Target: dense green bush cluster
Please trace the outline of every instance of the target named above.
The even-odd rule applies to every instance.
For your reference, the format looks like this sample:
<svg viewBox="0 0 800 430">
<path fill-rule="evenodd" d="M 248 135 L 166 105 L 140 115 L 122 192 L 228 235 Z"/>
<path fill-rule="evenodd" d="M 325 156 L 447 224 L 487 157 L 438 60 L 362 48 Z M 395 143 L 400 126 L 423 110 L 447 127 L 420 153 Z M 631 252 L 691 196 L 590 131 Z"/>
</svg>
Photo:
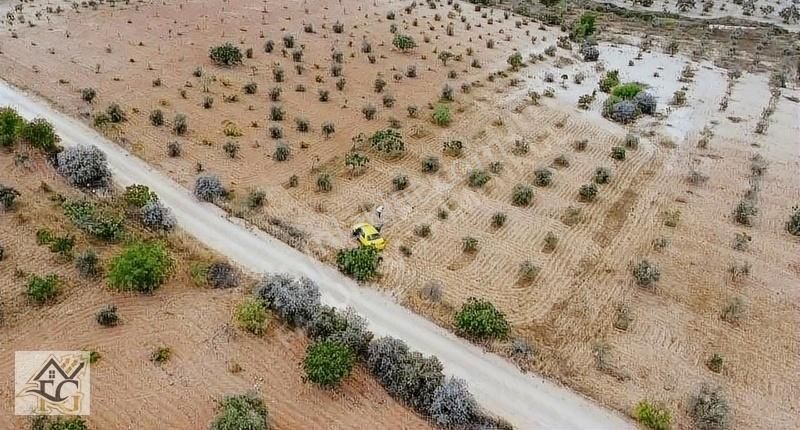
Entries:
<svg viewBox="0 0 800 430">
<path fill-rule="evenodd" d="M 266 407 L 261 399 L 254 393 L 246 393 L 226 397 L 219 403 L 217 416 L 215 417 L 210 426 L 210 430 L 269 430 L 268 412 Z"/>
<path fill-rule="evenodd" d="M 376 132 L 369 138 L 369 142 L 372 148 L 391 156 L 399 156 L 405 153 L 405 145 L 401 134 L 396 130 L 390 128 L 388 129 L 380 130 Z"/>
<path fill-rule="evenodd" d="M 308 348 L 303 363 L 304 370 L 308 379 L 313 382 L 325 388 L 331 388 L 340 384 L 344 378 L 350 374 L 355 363 L 355 356 L 351 350 L 345 345 L 339 342 L 323 340 L 312 343 Z"/>
<path fill-rule="evenodd" d="M 642 400 L 636 407 L 634 411 L 634 418 L 645 426 L 653 430 L 669 430 L 671 423 L 671 416 L 668 410 L 662 406 L 645 400 Z"/>
<path fill-rule="evenodd" d="M 229 42 L 210 48 L 209 55 L 212 61 L 220 65 L 230 66 L 242 63 L 243 57 L 241 50 Z"/>
<path fill-rule="evenodd" d="M 505 315 L 495 307 L 492 303 L 482 299 L 470 298 L 455 315 L 455 324 L 459 331 L 468 336 L 482 339 L 487 338 L 502 338 L 506 336 L 510 330 L 510 326 L 506 319 Z"/>
<path fill-rule="evenodd" d="M 43 277 L 32 275 L 27 284 L 27 288 L 26 292 L 29 299 L 38 304 L 42 304 L 54 299 L 58 292 L 59 277 L 54 274 Z"/>
<path fill-rule="evenodd" d="M 102 240 L 111 242 L 116 241 L 121 239 L 125 232 L 124 217 L 98 208 L 95 203 L 87 200 L 67 200 L 62 205 L 65 214 L 76 226 L 90 234 Z"/>
<path fill-rule="evenodd" d="M 110 285 L 118 290 L 151 293 L 165 282 L 173 270 L 173 261 L 165 245 L 160 242 L 135 242 L 127 246 L 119 255 L 112 259 L 109 266 L 108 279 Z"/>
<path fill-rule="evenodd" d="M 380 263 L 380 257 L 379 253 L 375 248 L 366 246 L 349 249 L 343 249 L 338 252 L 336 258 L 336 262 L 339 270 L 359 281 L 367 281 L 372 279 L 377 275 L 378 267 Z"/>
</svg>

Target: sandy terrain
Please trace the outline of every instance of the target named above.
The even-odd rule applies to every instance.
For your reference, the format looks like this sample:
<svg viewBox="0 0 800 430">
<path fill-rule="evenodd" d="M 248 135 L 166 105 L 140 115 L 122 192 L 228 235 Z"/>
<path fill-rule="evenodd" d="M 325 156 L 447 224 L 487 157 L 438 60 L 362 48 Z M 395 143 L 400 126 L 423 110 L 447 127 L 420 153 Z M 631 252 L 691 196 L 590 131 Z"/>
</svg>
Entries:
<svg viewBox="0 0 800 430">
<path fill-rule="evenodd" d="M 385 234 L 390 241 L 378 286 L 448 328 L 453 310 L 473 294 L 490 299 L 508 314 L 517 336 L 533 344 L 536 354 L 522 366 L 549 375 L 627 414 L 642 397 L 665 402 L 672 409 L 677 428 L 688 428 L 687 398 L 703 380 L 720 384 L 732 403 L 735 428 L 785 428 L 799 418 L 793 400 L 799 393 L 800 313 L 797 308 L 800 243 L 784 231 L 790 208 L 800 201 L 797 145 L 799 104 L 781 96 L 765 135 L 754 134 L 757 120 L 769 97 L 766 75 L 745 73 L 733 86 L 726 112 L 717 110 L 727 87 L 726 70 L 654 49 L 629 66 L 639 49 L 619 43 L 600 45 L 605 69 L 619 69 L 624 81 L 644 81 L 660 101 L 659 116 L 643 118 L 629 128 L 643 136 L 641 146 L 622 163 L 608 157 L 612 146 L 620 145 L 628 129 L 600 118 L 601 93 L 588 112 L 574 107 L 578 96 L 596 88 L 597 72 L 566 49 L 518 72 L 516 87 L 502 76 L 488 83 L 487 73 L 503 68 L 512 49 L 540 54 L 560 33 L 533 24 L 517 29 L 496 10 L 491 25 L 468 5 L 462 8 L 472 29 L 454 18 L 455 38 L 445 35 L 449 6 L 431 10 L 422 4 L 406 17 L 403 2 L 384 2 L 358 13 L 355 1 L 303 10 L 302 2 L 268 6 L 210 1 L 109 8 L 65 13 L 33 28 L 17 26 L 17 38 L 3 41 L 0 72 L 8 80 L 35 89 L 71 115 L 84 115 L 118 101 L 128 112 L 130 120 L 107 134 L 184 185 L 194 181 L 196 162 L 234 186 L 240 198 L 249 187 L 266 189 L 269 203 L 263 212 L 246 216 L 263 227 L 274 217 L 306 231 L 309 253 L 328 260 L 332 250 L 349 244 L 347 225 L 372 217 L 365 208 L 384 203 Z M 409 153 L 395 162 L 368 151 L 371 161 L 364 175 L 352 176 L 342 161 L 355 135 L 385 127 L 390 116 L 402 121 Z M 274 85 L 270 66 L 278 61 L 287 72 L 280 101 L 288 113 L 282 129 L 294 155 L 282 164 L 270 158 L 276 142 L 267 135 L 268 90 Z M 748 186 L 751 154 L 759 153 L 769 162 L 758 199 L 759 213 L 752 228 L 735 224 L 729 215 Z M 539 189 L 530 208 L 512 206 L 510 196 L 515 184 L 532 182 L 534 168 L 548 166 L 562 153 L 571 161 L 568 167 L 554 168 L 554 185 Z M 207 58 L 208 46 L 227 39 L 254 49 L 254 57 L 235 69 L 214 68 Z M 427 103 L 435 103 L 445 81 L 456 89 L 454 123 L 442 130 L 428 121 Z M 148 123 L 148 111 L 160 106 L 169 122 L 176 111 L 189 115 L 189 134 L 181 139 Z M 631 265 L 645 257 L 658 265 L 662 276 L 654 293 L 636 287 L 630 274 Z M 593 204 L 578 202 L 577 187 L 590 182 L 597 166 L 610 167 L 615 175 Z M 291 59 L 280 56 L 281 35 L 291 31 L 305 47 L 305 73 L 297 77 Z M 242 129 L 240 156 L 230 160 L 223 151 L 223 121 L 232 120 Z M 500 161 L 504 168 L 481 190 L 466 186 L 466 172 Z M 720 310 L 737 295 L 748 303 L 746 317 L 736 326 L 720 320 Z M 332 48 L 344 51 L 345 92 L 338 93 L 328 72 Z M 391 48 L 390 22 L 416 38 L 421 47 L 406 54 Z M 442 66 L 433 49 L 463 52 L 471 46 L 484 68 L 469 68 L 470 57 Z M 217 78 L 207 86 L 215 101 L 212 109 L 202 109 L 202 81 L 191 74 L 198 65 Z M 391 109 L 381 107 L 381 96 L 371 90 L 376 75 L 381 72 L 397 102 Z M 443 286 L 441 304 L 423 302 L 416 292 L 431 280 Z M 441 155 L 442 142 L 455 137 L 466 142 L 466 153 L 458 159 Z M 597 344 L 607 345 L 615 376 L 595 368 Z M 626 332 L 612 328 L 617 306 L 629 307 L 634 319 Z M 542 269 L 532 284 L 519 283 L 518 268 L 527 259 Z M 223 94 L 241 93 L 240 87 L 251 79 L 260 85 L 257 95 L 240 94 L 238 103 L 223 103 Z M 434 175 L 420 173 L 420 161 L 427 155 L 439 155 L 443 168 Z M 314 182 L 320 171 L 334 175 L 333 192 L 317 193 Z M 556 96 L 530 107 L 526 94 L 552 86 Z M 734 283 L 728 272 L 730 264 L 751 263 L 750 275 Z M 666 108 L 673 92 L 686 85 L 688 101 L 685 107 Z M 747 232 L 753 239 L 747 251 L 735 251 L 731 245 L 736 232 Z M 704 364 L 714 352 L 725 357 L 723 374 L 711 373 Z M 168 159 L 164 144 L 176 138 L 184 144 L 184 156 Z M 467 235 L 479 239 L 479 253 L 463 255 L 459 242 Z M 393 73 L 415 63 L 420 77 L 394 82 Z M 91 86 L 99 91 L 93 107 L 80 100 L 78 89 Z M 570 227 L 562 221 L 569 207 L 581 208 L 582 222 Z M 686 176 L 692 166 L 710 178 L 698 187 L 687 183 Z M 392 191 L 392 177 L 407 173 L 411 186 L 401 192 Z M 366 102 L 378 107 L 378 120 L 366 121 L 359 112 Z M 308 117 L 312 133 L 294 132 L 294 116 Z M 366 36 L 378 60 L 371 66 L 359 47 Z M 510 150 L 518 138 L 530 143 L 530 153 L 516 156 Z M 549 231 L 560 239 L 554 252 L 545 252 L 542 242 Z M 325 140 L 319 131 L 323 121 L 334 121 L 337 133 Z M 490 225 L 496 211 L 506 212 L 508 224 L 499 230 Z M 431 237 L 418 239 L 412 232 L 421 223 L 431 224 Z M 665 212 L 681 210 L 677 227 L 664 226 Z M 686 63 L 697 71 L 692 82 L 677 82 Z M 714 132 L 706 149 L 696 147 L 705 126 Z M 420 106 L 420 120 L 406 118 L 406 105 Z M 337 19 L 347 25 L 343 34 L 334 34 L 329 28 Z M 461 82 L 479 82 L 468 95 L 459 93 Z M 317 101 L 317 88 L 330 89 L 331 101 Z M 574 140 L 589 139 L 587 151 L 573 151 Z M 276 42 L 276 51 L 267 55 L 261 47 L 268 38 Z M 658 252 L 651 244 L 663 236 L 669 244 Z M 577 70 L 587 74 L 582 85 L 571 83 Z M 291 174 L 299 175 L 299 187 L 286 187 Z M 555 84 L 542 81 L 548 70 L 556 75 Z M 317 33 L 303 33 L 302 24 L 311 22 Z M 398 13 L 395 22 L 384 19 L 388 9 Z M 494 50 L 484 47 L 488 36 L 497 41 Z M 403 257 L 398 245 L 409 247 L 412 256 Z M 307 87 L 305 94 L 293 91 L 298 82 Z M 489 347 L 503 351 L 509 344 L 499 342 Z M 791 83 L 784 95 L 798 97 Z M 447 220 L 437 218 L 440 208 L 448 211 Z M 561 73 L 567 74 L 566 89 L 559 84 Z M 450 69 L 457 71 L 457 79 L 445 78 Z M 431 36 L 431 44 L 422 43 L 423 32 Z"/>
<path fill-rule="evenodd" d="M 177 428 L 205 428 L 212 419 L 216 400 L 225 395 L 256 389 L 263 397 L 275 429 L 313 428 L 368 429 L 378 426 L 411 429 L 431 428 L 424 420 L 393 400 L 364 369 L 357 369 L 341 388 L 330 393 L 303 382 L 302 360 L 308 343 L 303 333 L 289 330 L 274 320 L 264 337 L 254 337 L 236 328 L 231 319 L 234 305 L 242 299 L 242 289 L 223 291 L 197 288 L 191 281 L 187 270 L 194 261 L 207 261 L 214 256 L 178 231 L 171 240 L 177 248 L 177 270 L 173 279 L 152 296 L 115 294 L 101 283 L 80 279 L 72 262 L 63 261 L 35 242 L 35 232 L 42 227 L 76 235 L 79 251 L 93 246 L 106 261 L 120 248 L 91 242 L 65 218 L 50 199 L 56 192 L 68 196 L 78 194 L 63 183 L 41 159 L 30 160 L 29 167 L 15 166 L 13 154 L 0 151 L 0 183 L 17 188 L 22 194 L 13 213 L 0 213 L 0 234 L 7 256 L 0 264 L 0 301 L 4 318 L 0 335 L 0 369 L 2 373 L 0 429 L 22 428 L 24 421 L 13 417 L 13 363 L 15 350 L 94 350 L 102 356 L 92 367 L 92 399 L 90 423 L 97 429 Z M 23 294 L 28 272 L 43 275 L 56 272 L 62 279 L 63 292 L 55 305 L 39 307 L 28 304 Z M 95 322 L 95 312 L 108 303 L 117 304 L 122 325 L 104 329 Z M 174 353 L 169 362 L 159 367 L 148 361 L 153 349 L 167 345 Z M 44 181 L 54 190 L 49 195 L 39 188 Z M 236 365 L 242 368 L 238 373 L 228 371 Z"/>
</svg>

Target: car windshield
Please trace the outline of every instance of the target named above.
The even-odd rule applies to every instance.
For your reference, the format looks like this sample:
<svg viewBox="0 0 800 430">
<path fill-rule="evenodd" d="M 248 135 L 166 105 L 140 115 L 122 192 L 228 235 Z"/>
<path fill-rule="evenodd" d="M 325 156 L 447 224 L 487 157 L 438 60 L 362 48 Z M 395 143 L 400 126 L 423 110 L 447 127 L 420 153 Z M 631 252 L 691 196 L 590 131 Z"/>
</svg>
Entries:
<svg viewBox="0 0 800 430">
<path fill-rule="evenodd" d="M 366 236 L 366 239 L 370 241 L 376 240 L 380 238 L 380 236 L 378 233 L 374 233 Z"/>
</svg>

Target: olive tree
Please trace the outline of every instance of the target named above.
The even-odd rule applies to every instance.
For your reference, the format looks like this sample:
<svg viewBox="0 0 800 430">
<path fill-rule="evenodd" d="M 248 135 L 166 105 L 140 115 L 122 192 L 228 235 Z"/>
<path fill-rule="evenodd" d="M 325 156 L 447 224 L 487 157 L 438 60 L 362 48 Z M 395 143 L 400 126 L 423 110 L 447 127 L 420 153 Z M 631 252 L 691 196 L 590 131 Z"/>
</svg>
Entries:
<svg viewBox="0 0 800 430">
<path fill-rule="evenodd" d="M 269 430 L 268 412 L 266 407 L 261 399 L 254 393 L 244 393 L 225 397 L 219 404 L 217 416 L 215 417 L 210 426 L 210 430 Z"/>
<path fill-rule="evenodd" d="M 264 275 L 256 285 L 254 291 L 257 297 L 263 300 L 268 307 L 273 310 L 285 321 L 290 325 L 304 327 L 310 322 L 320 304 L 320 294 L 318 286 L 312 281 L 306 277 L 298 278 L 288 274 L 270 273 Z"/>
<path fill-rule="evenodd" d="M 472 394 L 468 390 L 466 382 L 461 379 L 451 377 L 442 384 L 435 390 L 429 410 L 430 416 L 436 424 L 446 428 L 462 428 L 467 426 L 474 421 L 478 413 L 478 405 Z"/>
</svg>

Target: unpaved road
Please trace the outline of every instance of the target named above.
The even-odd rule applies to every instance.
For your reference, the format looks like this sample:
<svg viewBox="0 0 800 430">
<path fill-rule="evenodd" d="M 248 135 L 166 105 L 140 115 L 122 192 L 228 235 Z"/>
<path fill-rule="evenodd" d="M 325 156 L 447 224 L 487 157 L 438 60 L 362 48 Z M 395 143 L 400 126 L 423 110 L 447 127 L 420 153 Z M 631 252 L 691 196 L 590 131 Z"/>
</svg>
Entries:
<svg viewBox="0 0 800 430">
<path fill-rule="evenodd" d="M 371 329 L 378 335 L 389 335 L 405 340 L 411 348 L 438 356 L 448 373 L 467 380 L 478 401 L 487 409 L 507 419 L 518 429 L 616 429 L 634 429 L 634 425 L 619 414 L 604 408 L 576 393 L 539 377 L 524 374 L 510 363 L 496 355 L 487 353 L 401 306 L 379 292 L 361 287 L 335 270 L 295 250 L 281 242 L 237 220 L 232 220 L 218 207 L 196 201 L 189 191 L 82 123 L 50 108 L 47 103 L 0 81 L 0 106 L 12 106 L 26 118 L 43 117 L 53 123 L 65 146 L 93 143 L 106 153 L 115 180 L 119 185 L 144 184 L 157 193 L 162 201 L 173 209 L 181 227 L 206 245 L 253 272 L 286 272 L 308 276 L 320 286 L 324 303 L 339 307 L 351 306 L 369 321 Z"/>
</svg>

